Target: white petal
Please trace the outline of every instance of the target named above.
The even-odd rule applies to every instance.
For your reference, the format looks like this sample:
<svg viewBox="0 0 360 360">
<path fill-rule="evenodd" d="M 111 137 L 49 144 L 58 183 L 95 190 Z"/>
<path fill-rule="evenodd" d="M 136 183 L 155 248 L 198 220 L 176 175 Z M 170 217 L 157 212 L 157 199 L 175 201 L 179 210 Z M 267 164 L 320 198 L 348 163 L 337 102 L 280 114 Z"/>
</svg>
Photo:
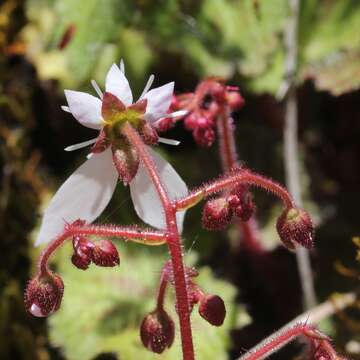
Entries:
<svg viewBox="0 0 360 360">
<path fill-rule="evenodd" d="M 180 141 L 172 139 L 165 138 L 161 137 L 158 137 L 158 141 L 161 143 L 165 143 L 164 144 L 176 146 L 180 144 Z"/>
<path fill-rule="evenodd" d="M 146 223 L 159 229 L 165 229 L 166 227 L 165 217 L 160 199 L 150 179 L 146 169 L 142 163 L 140 163 L 139 169 L 135 177 L 130 184 L 131 197 L 136 211 L 139 217 Z M 154 160 L 161 179 L 170 198 L 172 200 L 185 196 L 188 192 L 187 186 L 171 165 L 152 150 L 148 148 L 149 151 Z M 182 232 L 185 211 L 177 212 L 177 221 L 179 232 Z"/>
<path fill-rule="evenodd" d="M 99 154 L 95 154 L 75 171 L 64 183 L 56 193 L 50 202 L 44 214 L 42 223 L 38 237 L 35 243 L 37 245 L 49 242 L 62 232 L 66 222 L 71 223 L 79 218 L 85 220 L 90 223 L 96 219 L 102 212 L 110 201 L 116 186 L 118 176 L 115 168 L 112 162 L 112 153 L 110 147 L 107 150 Z"/>
<path fill-rule="evenodd" d="M 128 81 L 123 73 L 116 64 L 113 64 L 107 74 L 106 79 L 106 83 L 105 87 L 107 92 L 109 92 L 117 97 L 127 106 L 131 105 L 133 100 L 132 93 Z"/>
<path fill-rule="evenodd" d="M 122 73 L 125 74 L 125 65 L 123 59 L 121 59 L 120 62 L 119 66 Z"/>
<path fill-rule="evenodd" d="M 71 112 L 74 117 L 83 125 L 90 128 L 95 129 L 100 129 L 102 125 L 101 106 L 102 103 L 101 100 L 89 94 L 81 92 L 69 90 L 65 90 L 65 95 Z"/>
<path fill-rule="evenodd" d="M 155 77 L 152 73 L 149 77 L 149 78 L 139 98 L 139 100 L 141 100 L 149 90 L 151 87 L 155 78 Z"/>
<path fill-rule="evenodd" d="M 91 83 L 93 87 L 100 99 L 103 99 L 103 94 L 99 86 L 96 81 L 92 79 L 91 82 Z"/>
<path fill-rule="evenodd" d="M 157 120 L 167 112 L 170 106 L 172 99 L 174 87 L 174 82 L 172 82 L 151 90 L 144 95 L 143 98 L 146 98 L 148 101 L 146 109 L 145 117 L 149 122 L 153 122 Z"/>
<path fill-rule="evenodd" d="M 77 150 L 92 144 L 96 142 L 97 140 L 97 138 L 95 138 L 93 139 L 79 143 L 72 145 L 69 146 L 63 149 L 66 151 L 72 151 Z"/>
<path fill-rule="evenodd" d="M 61 109 L 66 112 L 71 113 L 70 108 L 67 106 L 61 106 Z"/>
</svg>

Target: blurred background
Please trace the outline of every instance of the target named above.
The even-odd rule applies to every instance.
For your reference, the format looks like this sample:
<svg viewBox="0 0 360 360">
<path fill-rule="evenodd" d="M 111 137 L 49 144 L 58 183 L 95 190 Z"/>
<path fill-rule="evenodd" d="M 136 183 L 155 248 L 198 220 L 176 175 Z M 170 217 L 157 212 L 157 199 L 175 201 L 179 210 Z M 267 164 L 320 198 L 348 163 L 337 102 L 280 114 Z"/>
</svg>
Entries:
<svg viewBox="0 0 360 360">
<path fill-rule="evenodd" d="M 155 87 L 174 80 L 177 93 L 193 91 L 198 83 L 207 76 L 221 76 L 229 84 L 239 86 L 246 103 L 244 108 L 234 114 L 237 146 L 240 159 L 250 168 L 284 184 L 283 142 L 284 102 L 277 95 L 286 80 L 284 34 L 289 15 L 288 0 L 1 0 L 0 5 L 0 277 L 0 359 L 180 359 L 181 353 L 178 335 L 173 348 L 159 358 L 141 347 L 138 327 L 144 315 L 153 308 L 160 270 L 167 257 L 166 249 L 119 243 L 122 264 L 117 269 L 91 268 L 85 272 L 75 269 L 70 261 L 71 245 L 66 245 L 55 256 L 53 266 L 62 277 L 66 288 L 61 310 L 49 319 L 32 318 L 24 311 L 23 290 L 33 273 L 40 249 L 32 247 L 43 209 L 53 193 L 86 157 L 86 150 L 69 153 L 63 151 L 64 147 L 93 137 L 93 131 L 83 127 L 59 107 L 65 104 L 64 88 L 93 92 L 89 80 L 94 79 L 103 87 L 106 72 L 111 64 L 124 59 L 128 79 L 135 95 L 139 95 L 150 74 L 155 73 Z M 335 293 L 352 291 L 358 287 L 360 265 L 356 260 L 357 250 L 352 238 L 359 234 L 360 170 L 360 6 L 359 0 L 302 0 L 299 21 L 297 87 L 301 173 L 304 206 L 313 216 L 317 225 L 316 244 L 312 257 L 316 291 L 319 303 Z M 192 316 L 198 359 L 233 359 L 302 311 L 300 288 L 294 255 L 281 247 L 274 226 L 280 211 L 279 203 L 263 192 L 254 191 L 262 242 L 268 252 L 265 261 L 254 258 L 241 249 L 241 239 L 232 226 L 225 232 L 210 233 L 200 228 L 201 206 L 191 209 L 186 215 L 184 237 L 187 265 L 196 265 L 200 272 L 198 283 L 208 292 L 221 295 L 227 305 L 227 320 L 222 328 L 213 328 L 202 320 L 195 310 Z M 166 136 L 182 141 L 179 147 L 161 146 L 160 150 L 174 166 L 189 186 L 197 186 L 221 172 L 216 143 L 209 149 L 199 148 L 179 122 Z M 360 316 L 354 307 L 321 323 L 321 329 L 332 338 L 338 351 L 352 359 L 360 359 Z M 116 195 L 99 221 L 123 224 L 138 223 L 127 189 L 119 184 Z M 296 344 L 274 355 L 274 359 L 295 359 L 301 356 L 301 346 Z M 168 308 L 175 316 L 173 295 L 169 294 Z"/>
</svg>

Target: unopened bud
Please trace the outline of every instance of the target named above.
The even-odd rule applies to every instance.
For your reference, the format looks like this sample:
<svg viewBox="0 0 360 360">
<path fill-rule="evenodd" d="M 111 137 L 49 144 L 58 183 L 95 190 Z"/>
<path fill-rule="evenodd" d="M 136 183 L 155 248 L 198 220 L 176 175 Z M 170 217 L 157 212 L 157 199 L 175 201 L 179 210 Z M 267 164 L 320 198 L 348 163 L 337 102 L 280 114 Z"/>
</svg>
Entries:
<svg viewBox="0 0 360 360">
<path fill-rule="evenodd" d="M 71 260 L 74 265 L 75 266 L 80 269 L 85 270 L 88 268 L 91 262 L 92 251 L 94 247 L 94 243 L 90 241 L 85 237 L 81 236 L 74 236 L 73 241 L 74 254 L 72 256 Z"/>
<path fill-rule="evenodd" d="M 170 348 L 172 344 L 174 339 L 175 329 L 174 322 L 164 309 L 160 309 L 154 311 L 146 316 L 143 321 L 141 325 L 140 331 L 140 335 L 142 342 L 145 347 L 151 351 L 159 354 L 163 352 L 166 348 Z"/>
<path fill-rule="evenodd" d="M 215 295 L 207 295 L 200 299 L 199 313 L 202 317 L 212 325 L 216 326 L 220 326 L 223 324 L 226 314 L 226 310 L 225 305 L 223 301 L 219 296 Z"/>
<path fill-rule="evenodd" d="M 185 128 L 188 130 L 193 130 L 198 126 L 197 121 L 197 116 L 193 113 L 192 113 L 185 117 L 184 122 Z"/>
<path fill-rule="evenodd" d="M 219 230 L 223 230 L 230 222 L 232 218 L 233 214 L 233 210 L 229 206 L 226 198 L 221 197 L 214 199 L 208 200 L 204 206 L 202 216 L 202 223 L 203 227 L 209 230 L 215 231 Z"/>
<path fill-rule="evenodd" d="M 277 230 L 282 241 L 288 249 L 294 249 L 297 244 L 309 249 L 313 247 L 313 234 L 314 230 L 313 226 L 312 221 L 309 215 L 305 210 L 298 208 L 291 208 L 285 210 L 278 219 L 277 224 Z"/>
<path fill-rule="evenodd" d="M 247 190 L 243 191 L 243 192 L 240 197 L 240 204 L 236 207 L 234 211 L 236 216 L 240 218 L 241 220 L 245 222 L 249 220 L 253 214 L 255 210 L 255 205 L 252 198 L 252 194 Z"/>
<path fill-rule="evenodd" d="M 226 99 L 229 106 L 232 110 L 237 110 L 241 109 L 244 105 L 245 103 L 244 99 L 238 92 L 232 91 L 231 92 L 227 92 Z"/>
<path fill-rule="evenodd" d="M 47 275 L 43 276 L 38 275 L 33 279 L 29 282 L 25 292 L 25 296 L 24 301 L 26 310 L 34 316 L 39 317 L 45 317 L 58 310 L 60 306 L 64 290 L 64 285 L 62 279 L 56 273 L 49 272 Z"/>
<path fill-rule="evenodd" d="M 139 159 L 138 154 L 135 148 L 127 144 L 123 143 L 119 149 L 113 149 L 113 162 L 121 180 L 123 181 L 124 185 L 126 185 L 131 182 L 131 181 L 135 176 L 138 170 L 139 164 Z"/>
<path fill-rule="evenodd" d="M 111 241 L 107 240 L 100 240 L 94 244 L 94 248 L 93 249 L 91 258 L 94 263 L 99 266 L 106 267 L 112 267 L 120 264 L 120 260 L 118 252 L 116 247 Z"/>
<path fill-rule="evenodd" d="M 197 127 L 193 132 L 193 137 L 197 144 L 204 147 L 210 147 L 213 143 L 215 139 L 215 133 L 213 129 L 211 128 L 203 128 Z"/>
</svg>

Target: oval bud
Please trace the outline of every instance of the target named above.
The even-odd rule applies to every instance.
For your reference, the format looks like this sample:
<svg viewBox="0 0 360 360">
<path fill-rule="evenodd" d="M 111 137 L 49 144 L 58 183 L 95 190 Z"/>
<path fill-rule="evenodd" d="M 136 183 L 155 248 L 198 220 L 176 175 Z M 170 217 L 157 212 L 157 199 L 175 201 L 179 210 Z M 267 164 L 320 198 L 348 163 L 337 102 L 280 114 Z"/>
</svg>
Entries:
<svg viewBox="0 0 360 360">
<path fill-rule="evenodd" d="M 75 266 L 80 269 L 85 270 L 87 269 L 91 262 L 91 258 L 93 249 L 94 247 L 94 243 L 88 240 L 86 237 L 82 236 L 74 236 L 73 239 L 73 243 L 74 253 L 72 256 L 71 260 L 74 265 Z"/>
<path fill-rule="evenodd" d="M 191 131 L 197 128 L 197 116 L 193 113 L 191 113 L 185 117 L 184 120 L 184 125 L 187 130 L 191 130 Z"/>
<path fill-rule="evenodd" d="M 91 255 L 91 259 L 96 265 L 104 267 L 112 267 L 120 264 L 120 260 L 118 252 L 116 247 L 111 241 L 107 240 L 100 240 L 94 244 L 94 247 Z"/>
<path fill-rule="evenodd" d="M 202 216 L 202 223 L 203 227 L 209 230 L 215 231 L 222 230 L 229 224 L 232 218 L 233 214 L 231 207 L 229 207 L 228 202 L 226 198 L 220 197 L 212 200 L 208 200 L 204 206 Z"/>
<path fill-rule="evenodd" d="M 255 210 L 255 205 L 252 198 L 252 194 L 247 190 L 246 190 L 241 193 L 240 199 L 240 203 L 234 210 L 236 216 L 240 218 L 243 222 L 247 222 L 251 217 L 253 214 Z"/>
<path fill-rule="evenodd" d="M 226 310 L 225 305 L 223 301 L 219 296 L 215 295 L 206 295 L 200 299 L 199 314 L 207 321 L 212 325 L 216 326 L 220 326 L 223 324 L 226 314 Z"/>
<path fill-rule="evenodd" d="M 164 309 L 160 309 L 154 311 L 146 316 L 143 321 L 141 325 L 140 331 L 140 335 L 142 342 L 145 347 L 151 351 L 159 354 L 163 352 L 166 348 L 170 348 L 172 344 L 174 339 L 175 329 L 174 322 Z"/>
<path fill-rule="evenodd" d="M 215 139 L 215 133 L 213 129 L 211 128 L 203 128 L 197 127 L 193 132 L 193 137 L 197 144 L 204 147 L 210 147 L 213 143 Z"/>
<path fill-rule="evenodd" d="M 82 270 L 87 270 L 91 262 L 91 258 L 89 257 L 82 257 L 77 254 L 73 254 L 71 258 L 71 262 L 72 262 L 74 266 Z"/>
<path fill-rule="evenodd" d="M 34 316 L 39 317 L 45 317 L 58 310 L 60 306 L 64 290 L 64 285 L 62 280 L 60 276 L 54 273 L 50 272 L 45 276 L 37 276 L 29 282 L 25 292 L 25 296 L 24 301 L 26 310 Z"/>
<path fill-rule="evenodd" d="M 289 209 L 285 209 L 277 221 L 277 230 L 282 241 L 288 249 L 294 249 L 297 244 L 309 249 L 313 247 L 313 234 L 314 230 L 313 226 L 312 221 L 309 215 L 305 210 L 298 208 L 291 208 Z"/>
<path fill-rule="evenodd" d="M 244 99 L 238 92 L 232 91 L 231 92 L 227 92 L 226 97 L 227 102 L 229 106 L 232 110 L 237 110 L 241 109 L 244 105 L 245 103 Z"/>
<path fill-rule="evenodd" d="M 123 181 L 124 185 L 126 185 L 131 182 L 131 181 L 135 176 L 138 170 L 139 164 L 139 160 L 138 155 L 136 149 L 131 146 L 127 144 L 123 144 L 118 148 L 113 150 L 113 162 L 121 180 Z"/>
</svg>

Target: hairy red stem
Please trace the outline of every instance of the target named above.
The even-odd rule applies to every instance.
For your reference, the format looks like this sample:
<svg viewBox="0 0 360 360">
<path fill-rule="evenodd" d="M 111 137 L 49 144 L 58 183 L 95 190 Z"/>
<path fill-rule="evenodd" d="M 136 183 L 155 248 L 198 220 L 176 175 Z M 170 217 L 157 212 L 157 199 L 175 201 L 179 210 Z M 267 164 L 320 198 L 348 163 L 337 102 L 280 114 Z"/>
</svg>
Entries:
<svg viewBox="0 0 360 360">
<path fill-rule="evenodd" d="M 238 360 L 259 360 L 263 359 L 277 351 L 282 347 L 292 341 L 297 337 L 301 335 L 309 336 L 307 334 L 313 332 L 313 326 L 304 323 L 300 323 L 286 329 L 282 332 L 277 334 L 271 339 L 265 343 L 261 343 L 251 350 L 239 358 Z"/>
<path fill-rule="evenodd" d="M 234 127 L 233 120 L 230 115 L 230 112 L 227 106 L 222 106 L 222 115 L 219 116 L 216 123 L 217 124 L 217 128 L 219 147 L 219 151 L 223 172 L 228 173 L 234 166 L 238 165 L 238 159 L 234 134 Z M 263 252 L 264 250 L 259 240 L 257 226 L 257 222 L 253 215 L 247 222 L 244 222 L 239 219 L 237 223 L 244 240 L 245 246 L 256 252 Z"/>
<path fill-rule="evenodd" d="M 116 237 L 143 243 L 146 244 L 159 245 L 165 243 L 167 237 L 165 232 L 150 230 L 144 230 L 134 227 L 122 227 L 111 225 L 80 225 L 82 226 L 68 224 L 65 228 L 62 234 L 55 238 L 43 251 L 39 258 L 38 267 L 41 275 L 46 275 L 48 271 L 48 262 L 51 255 L 68 239 L 74 236 L 89 235 L 93 235 L 111 237 Z"/>
<path fill-rule="evenodd" d="M 178 210 L 185 209 L 193 206 L 205 197 L 212 194 L 217 193 L 240 184 L 245 184 L 259 187 L 274 194 L 281 199 L 287 209 L 295 206 L 292 197 L 284 187 L 270 179 L 256 173 L 246 170 L 247 171 L 240 170 L 232 173 L 220 179 L 201 187 L 197 190 L 191 192 L 185 197 L 176 201 L 175 205 Z"/>
<path fill-rule="evenodd" d="M 183 259 L 181 239 L 178 230 L 176 220 L 176 208 L 172 203 L 162 183 L 153 160 L 149 154 L 141 138 L 128 122 L 122 127 L 122 133 L 126 136 L 128 140 L 136 149 L 140 158 L 147 170 L 149 175 L 158 193 L 164 209 L 166 221 L 167 242 L 172 263 L 174 276 L 176 300 L 179 318 L 181 337 L 183 356 L 183 360 L 194 360 L 194 352 L 190 319 L 190 314 L 188 304 L 188 296 Z"/>
</svg>

